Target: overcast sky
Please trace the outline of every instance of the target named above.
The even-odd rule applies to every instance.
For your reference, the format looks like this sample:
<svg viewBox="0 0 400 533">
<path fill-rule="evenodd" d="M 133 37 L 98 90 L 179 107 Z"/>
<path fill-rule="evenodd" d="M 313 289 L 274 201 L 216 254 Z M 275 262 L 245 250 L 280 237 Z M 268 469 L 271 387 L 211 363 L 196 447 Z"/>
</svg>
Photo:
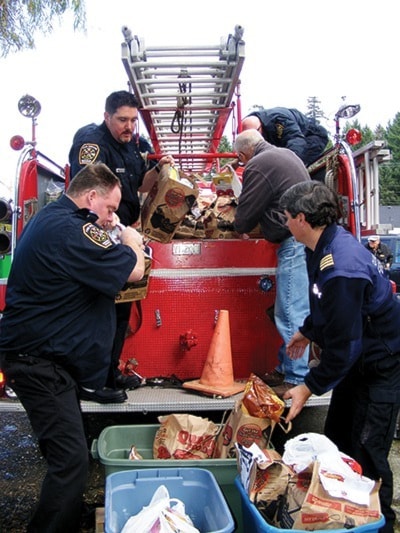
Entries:
<svg viewBox="0 0 400 533">
<path fill-rule="evenodd" d="M 56 21 L 53 33 L 47 36 L 38 35 L 36 49 L 12 54 L 0 60 L 0 101 L 2 105 L 0 135 L 0 193 L 4 195 L 3 189 L 12 191 L 15 175 L 17 156 L 9 147 L 9 138 L 18 132 L 29 139 L 31 132 L 31 121 L 20 116 L 17 107 L 18 99 L 27 92 L 41 101 L 42 111 L 38 119 L 37 134 L 38 149 L 61 164 L 66 163 L 74 131 L 86 123 L 102 121 L 105 97 L 112 91 L 127 88 L 127 79 L 120 55 L 120 46 L 123 39 L 121 28 L 125 24 L 148 45 L 176 44 L 180 45 L 215 44 L 232 32 L 237 23 L 244 27 L 245 59 L 241 77 L 242 115 L 246 115 L 252 105 L 296 107 L 302 111 L 307 111 L 307 98 L 315 95 L 328 119 L 327 126 L 333 131 L 333 118 L 345 95 L 347 103 L 360 103 L 361 111 L 357 117 L 362 126 L 387 125 L 400 110 L 398 72 L 398 19 L 395 0 L 383 0 L 373 4 L 358 0 L 339 0 L 329 3 L 320 0 L 248 1 L 205 0 L 194 2 L 171 0 L 138 5 L 134 0 L 87 1 L 87 34 L 73 32 L 72 15 L 64 16 L 60 25 Z"/>
</svg>

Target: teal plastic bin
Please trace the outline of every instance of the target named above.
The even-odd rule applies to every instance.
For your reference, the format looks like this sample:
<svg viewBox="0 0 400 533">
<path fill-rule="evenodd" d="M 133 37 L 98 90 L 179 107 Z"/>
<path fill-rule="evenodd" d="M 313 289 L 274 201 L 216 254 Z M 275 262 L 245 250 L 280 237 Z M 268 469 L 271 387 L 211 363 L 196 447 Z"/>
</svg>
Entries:
<svg viewBox="0 0 400 533">
<path fill-rule="evenodd" d="M 106 477 L 115 472 L 132 469 L 139 470 L 153 468 L 196 468 L 205 469 L 213 474 L 223 493 L 234 516 L 237 526 L 236 533 L 247 533 L 243 526 L 242 517 L 242 510 L 240 496 L 235 487 L 234 481 L 238 472 L 236 459 L 203 459 L 195 460 L 153 459 L 153 444 L 155 435 L 160 426 L 159 424 L 150 424 L 146 425 L 128 425 L 110 426 L 103 429 L 98 438 L 93 440 L 91 450 L 92 457 L 99 460 L 104 465 Z M 129 453 L 132 445 L 135 445 L 136 449 L 143 459 L 134 461 L 129 459 Z"/>
<path fill-rule="evenodd" d="M 241 482 L 239 474 L 235 479 L 235 485 L 240 495 L 242 504 L 242 515 L 243 521 L 246 525 L 246 532 L 251 533 L 304 533 L 305 530 L 277 528 L 267 523 L 255 505 L 250 500 Z M 314 530 L 314 533 L 327 533 L 327 531 L 337 533 L 347 533 L 351 532 L 360 533 L 376 533 L 384 526 L 385 522 L 384 518 L 382 516 L 381 519 L 375 522 L 349 529 Z"/>
<path fill-rule="evenodd" d="M 105 533 L 119 533 L 129 518 L 139 513 L 144 506 L 148 506 L 155 492 L 159 486 L 164 485 L 168 490 L 170 498 L 177 498 L 185 504 L 185 511 L 190 517 L 195 527 L 202 533 L 233 533 L 235 526 L 233 518 L 220 488 L 213 475 L 208 470 L 193 468 L 182 468 L 176 469 L 161 469 L 131 470 L 113 473 L 106 478 L 105 507 Z"/>
</svg>

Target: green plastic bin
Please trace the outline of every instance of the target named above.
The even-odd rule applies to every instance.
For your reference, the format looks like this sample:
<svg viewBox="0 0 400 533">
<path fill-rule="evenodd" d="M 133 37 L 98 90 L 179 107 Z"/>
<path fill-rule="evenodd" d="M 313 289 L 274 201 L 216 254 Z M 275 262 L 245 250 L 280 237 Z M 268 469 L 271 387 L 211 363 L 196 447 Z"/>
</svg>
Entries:
<svg viewBox="0 0 400 533">
<path fill-rule="evenodd" d="M 153 459 L 153 444 L 156 433 L 160 426 L 159 424 L 149 424 L 147 425 L 128 425 L 110 426 L 103 429 L 98 438 L 93 440 L 91 448 L 91 454 L 93 458 L 99 460 L 104 465 L 106 477 L 113 473 L 131 469 L 166 468 L 202 468 L 211 472 L 221 488 L 236 522 L 236 533 L 244 533 L 242 518 L 242 508 L 240 496 L 234 484 L 235 478 L 238 472 L 236 459 L 204 459 L 195 460 Z M 132 460 L 128 458 L 132 445 L 135 445 L 137 452 L 142 456 L 144 460 Z"/>
</svg>

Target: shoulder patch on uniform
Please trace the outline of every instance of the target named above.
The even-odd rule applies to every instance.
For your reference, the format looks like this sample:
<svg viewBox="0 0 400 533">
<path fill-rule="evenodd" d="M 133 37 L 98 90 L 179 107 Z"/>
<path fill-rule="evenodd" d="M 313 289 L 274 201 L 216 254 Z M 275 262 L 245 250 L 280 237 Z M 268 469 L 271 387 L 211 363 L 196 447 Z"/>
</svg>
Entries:
<svg viewBox="0 0 400 533">
<path fill-rule="evenodd" d="M 113 244 L 107 232 L 103 230 L 97 226 L 91 223 L 87 223 L 82 228 L 84 236 L 88 238 L 92 242 L 98 246 L 106 249 L 112 246 Z"/>
<path fill-rule="evenodd" d="M 80 165 L 86 165 L 94 163 L 99 155 L 100 149 L 99 145 L 91 143 L 86 143 L 81 146 L 79 153 L 78 160 Z"/>
<path fill-rule="evenodd" d="M 320 262 L 320 271 L 322 271 L 326 269 L 334 266 L 334 262 L 332 254 L 328 254 L 322 258 Z"/>
</svg>

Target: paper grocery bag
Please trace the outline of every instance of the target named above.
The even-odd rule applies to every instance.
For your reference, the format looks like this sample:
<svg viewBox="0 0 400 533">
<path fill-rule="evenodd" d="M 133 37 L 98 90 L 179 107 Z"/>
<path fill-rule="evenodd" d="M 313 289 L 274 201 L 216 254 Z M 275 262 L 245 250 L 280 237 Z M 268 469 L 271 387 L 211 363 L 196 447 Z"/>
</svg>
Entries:
<svg viewBox="0 0 400 533">
<path fill-rule="evenodd" d="M 306 530 L 347 529 L 361 526 L 369 523 L 378 521 L 381 517 L 379 494 L 380 482 L 375 482 L 370 495 L 369 505 L 360 505 L 346 499 L 333 497 L 324 489 L 319 476 L 319 462 L 315 461 L 310 467 L 290 478 L 287 492 L 281 503 L 274 525 L 281 528 Z"/>
<path fill-rule="evenodd" d="M 198 189 L 195 181 L 183 173 L 168 165 L 163 165 L 160 172 L 159 178 L 147 196 L 141 210 L 141 225 L 144 236 L 153 240 L 163 243 L 169 243 L 172 239 L 183 220 L 190 210 L 195 202 L 198 195 Z"/>
<path fill-rule="evenodd" d="M 242 398 L 235 403 L 234 409 L 230 412 L 226 421 L 222 426 L 222 430 L 218 436 L 215 448 L 215 458 L 229 458 L 236 457 L 236 450 L 235 443 L 238 443 L 247 448 L 253 443 L 257 444 L 261 449 L 268 448 L 270 444 L 271 437 L 276 424 L 280 422 L 280 418 L 284 410 L 285 406 L 284 402 L 276 396 L 273 390 L 254 374 L 250 374 Z"/>
<path fill-rule="evenodd" d="M 161 424 L 156 433 L 153 444 L 153 459 L 208 459 L 213 457 L 216 436 L 220 427 L 213 422 L 205 418 L 187 414 L 170 414 L 170 415 L 158 417 Z"/>
</svg>

